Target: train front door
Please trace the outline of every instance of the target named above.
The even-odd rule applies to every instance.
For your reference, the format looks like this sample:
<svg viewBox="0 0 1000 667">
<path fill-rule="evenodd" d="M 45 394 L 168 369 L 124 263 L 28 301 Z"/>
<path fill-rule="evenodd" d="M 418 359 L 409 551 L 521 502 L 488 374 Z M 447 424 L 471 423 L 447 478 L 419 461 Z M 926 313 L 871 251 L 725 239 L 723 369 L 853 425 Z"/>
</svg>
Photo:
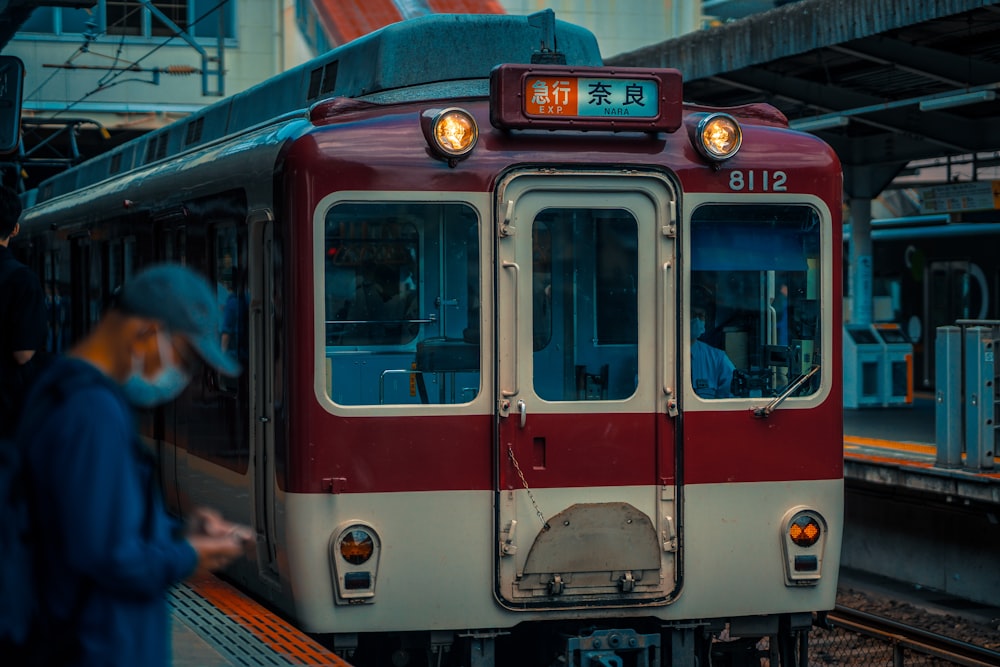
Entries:
<svg viewBox="0 0 1000 667">
<path fill-rule="evenodd" d="M 676 585 L 676 489 L 673 403 L 675 382 L 674 269 L 674 196 L 668 181 L 654 175 L 564 172 L 509 175 L 497 189 L 497 408 L 498 412 L 496 529 L 498 538 L 497 597 L 511 608 L 546 608 L 584 604 L 612 606 L 672 600 Z"/>
</svg>

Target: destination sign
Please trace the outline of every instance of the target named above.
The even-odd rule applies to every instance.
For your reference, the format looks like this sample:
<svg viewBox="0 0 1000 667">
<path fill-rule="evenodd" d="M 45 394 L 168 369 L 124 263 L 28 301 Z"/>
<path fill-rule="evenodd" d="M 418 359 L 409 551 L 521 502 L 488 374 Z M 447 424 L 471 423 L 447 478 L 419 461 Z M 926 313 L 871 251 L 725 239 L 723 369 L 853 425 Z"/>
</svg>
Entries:
<svg viewBox="0 0 1000 667">
<path fill-rule="evenodd" d="M 654 132 L 660 131 L 673 132 L 681 126 L 682 106 L 682 79 L 679 70 L 666 68 L 576 67 L 538 64 L 534 65 L 506 64 L 497 67 L 491 72 L 490 87 L 491 123 L 500 129 L 599 130 Z"/>
<path fill-rule="evenodd" d="M 632 79 L 563 77 L 543 77 L 527 76 L 524 80 L 525 113 L 529 115 L 575 117 L 579 116 L 653 118 L 659 114 L 657 82 L 649 79 Z"/>
</svg>

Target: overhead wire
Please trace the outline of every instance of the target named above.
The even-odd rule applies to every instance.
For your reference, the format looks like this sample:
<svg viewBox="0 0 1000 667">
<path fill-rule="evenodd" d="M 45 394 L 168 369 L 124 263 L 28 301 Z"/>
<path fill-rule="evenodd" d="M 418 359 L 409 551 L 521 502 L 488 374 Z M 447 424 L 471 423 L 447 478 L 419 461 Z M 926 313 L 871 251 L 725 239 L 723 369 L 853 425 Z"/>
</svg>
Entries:
<svg viewBox="0 0 1000 667">
<path fill-rule="evenodd" d="M 90 20 L 86 23 L 87 31 L 83 34 L 84 42 L 64 61 L 63 65 L 72 65 L 72 61 L 78 56 L 83 53 L 94 53 L 90 51 L 90 44 L 102 34 L 96 31 L 96 24 Z M 45 86 L 60 72 L 56 69 L 30 93 L 23 98 L 29 100 Z M 90 15 L 90 10 L 84 10 Z M 51 8 L 53 11 L 57 8 Z M 93 54 L 97 56 L 102 54 Z"/>
<path fill-rule="evenodd" d="M 114 67 L 118 64 L 121 59 L 121 55 L 124 48 L 125 38 L 124 30 L 119 37 L 118 47 L 113 58 L 113 61 L 107 73 L 98 80 L 98 86 L 105 84 L 104 78 L 110 73 L 114 71 Z"/>
<path fill-rule="evenodd" d="M 128 79 L 117 81 L 119 77 L 126 73 L 134 73 L 137 66 L 145 60 L 167 45 L 180 35 L 179 30 L 175 32 L 132 63 L 132 67 L 118 70 L 111 70 L 98 81 L 98 86 L 67 105 L 62 109 L 55 111 L 49 118 L 53 118 L 70 110 L 91 96 L 97 93 L 119 84 L 136 81 L 150 83 L 141 79 Z M 215 5 L 186 26 L 191 28 L 226 5 L 230 0 L 220 0 Z M 92 40 L 88 40 L 71 58 L 86 50 L 86 46 Z M 113 25 L 116 25 L 127 17 L 123 17 Z M 42 85 L 52 78 L 54 72 Z M 116 54 L 115 58 L 117 63 L 118 56 Z M 119 54 L 122 49 L 119 45 Z"/>
<path fill-rule="evenodd" d="M 60 72 L 57 68 L 47 77 L 30 93 L 24 96 L 25 101 L 32 99 L 36 93 L 38 93 L 47 83 Z M 72 61 L 80 54 L 85 52 L 85 48 L 81 46 L 70 56 L 64 61 L 64 65 L 71 65 Z"/>
</svg>

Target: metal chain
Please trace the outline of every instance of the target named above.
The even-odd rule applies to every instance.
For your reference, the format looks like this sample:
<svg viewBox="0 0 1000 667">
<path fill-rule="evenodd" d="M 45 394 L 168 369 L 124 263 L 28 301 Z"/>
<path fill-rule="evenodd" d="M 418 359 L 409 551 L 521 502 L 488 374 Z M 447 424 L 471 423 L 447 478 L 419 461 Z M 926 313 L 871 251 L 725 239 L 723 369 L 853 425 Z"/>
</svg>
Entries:
<svg viewBox="0 0 1000 667">
<path fill-rule="evenodd" d="M 550 527 L 539 507 L 533 494 L 515 457 L 512 447 L 509 444 L 508 449 L 509 457 L 511 461 L 534 508 L 538 517 L 543 525 L 543 529 L 547 531 Z"/>
</svg>

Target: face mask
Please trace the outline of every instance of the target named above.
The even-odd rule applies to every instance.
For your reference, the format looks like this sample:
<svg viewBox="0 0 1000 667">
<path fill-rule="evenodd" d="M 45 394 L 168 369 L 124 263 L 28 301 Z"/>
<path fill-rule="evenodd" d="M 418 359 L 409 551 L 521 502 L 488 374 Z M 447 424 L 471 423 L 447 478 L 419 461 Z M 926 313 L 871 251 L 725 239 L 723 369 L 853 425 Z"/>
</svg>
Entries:
<svg viewBox="0 0 1000 667">
<path fill-rule="evenodd" d="M 168 363 L 164 360 L 163 353 L 164 348 L 170 344 L 169 340 L 159 331 L 157 335 L 159 353 L 162 367 L 159 373 L 153 379 L 146 379 L 142 374 L 143 363 L 140 358 L 134 356 L 132 373 L 123 385 L 123 390 L 131 403 L 139 407 L 152 407 L 172 400 L 180 394 L 190 381 L 190 377 L 183 371 L 172 363 Z"/>
<path fill-rule="evenodd" d="M 703 319 L 698 318 L 694 318 L 690 321 L 691 337 L 692 342 L 698 339 L 705 331 L 705 323 Z"/>
</svg>

